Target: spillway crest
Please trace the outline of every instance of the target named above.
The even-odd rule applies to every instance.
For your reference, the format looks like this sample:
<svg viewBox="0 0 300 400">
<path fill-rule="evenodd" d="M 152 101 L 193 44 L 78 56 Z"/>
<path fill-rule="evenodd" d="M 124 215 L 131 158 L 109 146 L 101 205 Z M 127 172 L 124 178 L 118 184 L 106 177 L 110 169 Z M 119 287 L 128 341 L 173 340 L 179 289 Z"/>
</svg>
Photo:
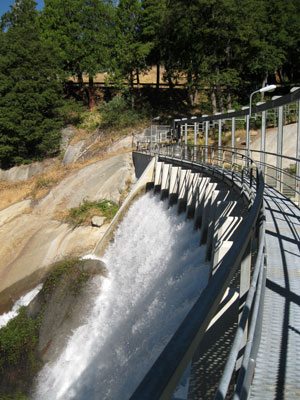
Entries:
<svg viewBox="0 0 300 400">
<path fill-rule="evenodd" d="M 99 288 L 98 295 L 91 298 L 93 305 L 91 314 L 86 316 L 85 324 L 74 331 L 58 360 L 54 363 L 45 365 L 38 377 L 37 385 L 33 398 L 41 400 L 87 400 L 125 400 L 129 398 L 193 305 L 208 280 L 209 266 L 204 262 L 205 252 L 199 245 L 199 233 L 193 231 L 193 222 L 187 222 L 184 215 L 178 216 L 176 208 L 168 208 L 167 203 L 148 193 L 133 204 L 116 231 L 114 242 L 109 246 L 103 259 L 109 272 L 107 278 L 95 277 L 91 284 Z"/>
</svg>

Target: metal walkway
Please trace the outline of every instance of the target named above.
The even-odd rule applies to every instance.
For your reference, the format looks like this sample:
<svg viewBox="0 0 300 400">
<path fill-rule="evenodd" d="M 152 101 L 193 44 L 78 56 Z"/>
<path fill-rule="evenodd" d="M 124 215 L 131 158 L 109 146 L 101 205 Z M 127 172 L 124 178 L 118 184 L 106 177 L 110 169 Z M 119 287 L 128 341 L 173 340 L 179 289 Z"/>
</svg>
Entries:
<svg viewBox="0 0 300 400">
<path fill-rule="evenodd" d="M 265 191 L 266 231 L 267 263 L 267 272 L 262 330 L 261 340 L 257 360 L 254 379 L 251 391 L 251 399 L 277 400 L 282 399 L 300 399 L 300 209 L 289 200 L 273 188 L 266 186 Z"/>
</svg>

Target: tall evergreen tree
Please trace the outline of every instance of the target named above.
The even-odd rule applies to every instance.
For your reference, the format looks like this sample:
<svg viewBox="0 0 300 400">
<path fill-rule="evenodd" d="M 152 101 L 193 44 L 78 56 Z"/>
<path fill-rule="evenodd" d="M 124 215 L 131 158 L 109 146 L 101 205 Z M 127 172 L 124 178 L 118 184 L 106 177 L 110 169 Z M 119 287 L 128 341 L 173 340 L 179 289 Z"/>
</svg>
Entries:
<svg viewBox="0 0 300 400">
<path fill-rule="evenodd" d="M 147 68 L 146 59 L 150 50 L 150 45 L 146 43 L 143 43 L 141 35 L 141 26 L 142 12 L 141 5 L 139 0 L 120 0 L 117 10 L 115 44 L 114 48 L 116 56 L 114 66 L 114 72 L 116 77 L 120 79 L 124 79 L 129 83 L 131 99 L 133 107 L 134 98 L 133 93 L 134 81 L 139 82 L 139 72 L 144 70 Z"/>
<path fill-rule="evenodd" d="M 40 39 L 36 21 L 37 16 L 36 3 L 32 0 L 20 0 L 5 17 L 6 31 L 0 34 L 0 50 L 1 54 L 0 61 L 0 167 L 7 168 L 19 163 L 32 161 L 56 152 L 58 148 L 60 139 L 60 121 L 58 111 L 60 104 L 61 85 L 58 80 L 57 56 L 53 49 L 43 43 Z"/>
<path fill-rule="evenodd" d="M 157 69 L 156 85 L 157 89 L 159 88 L 160 78 L 160 68 L 162 60 L 162 45 L 163 43 L 162 36 L 164 32 L 164 27 L 166 11 L 166 0 L 142 0 L 142 37 L 145 43 L 149 43 L 151 49 L 147 60 L 148 64 L 152 65 L 156 65 Z"/>
<path fill-rule="evenodd" d="M 64 70 L 71 75 L 77 75 L 79 82 L 83 84 L 83 73 L 89 74 L 89 85 L 87 89 L 88 104 L 91 108 L 94 104 L 94 90 L 93 77 L 99 72 L 107 69 L 110 65 L 114 20 L 112 1 L 98 0 L 45 0 L 45 3 L 41 18 L 41 24 L 44 39 L 48 42 L 54 43 L 58 50 L 64 62 Z"/>
</svg>

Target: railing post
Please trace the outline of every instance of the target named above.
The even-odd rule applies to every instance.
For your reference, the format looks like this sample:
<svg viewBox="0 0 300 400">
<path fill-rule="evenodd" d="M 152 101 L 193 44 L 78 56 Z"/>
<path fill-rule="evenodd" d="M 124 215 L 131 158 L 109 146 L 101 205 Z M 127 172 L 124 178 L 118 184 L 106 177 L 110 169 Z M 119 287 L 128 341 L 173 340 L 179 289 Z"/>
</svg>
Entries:
<svg viewBox="0 0 300 400">
<path fill-rule="evenodd" d="M 220 118 L 218 121 L 218 166 L 222 165 L 221 164 L 221 155 L 222 137 L 222 121 Z M 215 115 L 219 115 L 222 113 L 215 113 Z"/>
<path fill-rule="evenodd" d="M 296 189 L 298 194 L 297 195 L 298 207 L 300 204 L 300 159 L 300 101 L 297 102 L 298 114 L 297 133 L 297 137 L 296 156 L 296 160 L 297 158 L 296 165 Z"/>
<path fill-rule="evenodd" d="M 232 119 L 232 144 L 231 142 L 232 152 L 231 160 L 232 168 L 233 168 L 235 161 L 234 157 L 235 141 L 235 133 L 236 125 L 235 123 L 236 121 L 234 116 Z"/>
<path fill-rule="evenodd" d="M 197 145 L 197 136 L 199 129 L 199 125 L 196 121 L 194 124 L 194 153 L 193 151 L 194 155 L 193 157 L 194 161 L 196 161 L 196 157 Z"/>
<path fill-rule="evenodd" d="M 278 107 L 278 122 L 277 143 L 277 152 L 276 169 L 277 175 L 276 173 L 277 178 L 276 189 L 278 189 L 281 193 L 282 189 L 282 159 L 283 139 L 283 106 Z"/>
<path fill-rule="evenodd" d="M 246 139 L 246 157 L 247 155 L 246 164 L 247 168 L 249 167 L 249 163 L 250 149 L 250 118 L 249 113 L 246 117 L 246 130 L 247 134 Z"/>
<path fill-rule="evenodd" d="M 184 159 L 188 158 L 187 157 L 187 148 L 188 138 L 187 140 L 188 132 L 188 127 L 186 122 L 185 124 L 185 139 L 184 154 Z"/>
<path fill-rule="evenodd" d="M 261 136 L 261 151 L 260 155 L 261 169 L 264 176 L 265 174 L 265 160 L 266 142 L 266 111 L 263 111 L 262 113 L 262 117 Z"/>
<path fill-rule="evenodd" d="M 207 163 L 208 161 L 208 141 L 209 125 L 209 121 L 205 121 L 205 157 L 204 162 Z M 207 117 L 207 115 L 203 115 L 203 117 Z"/>
<path fill-rule="evenodd" d="M 239 322 L 241 317 L 246 300 L 248 292 L 250 287 L 251 279 L 251 247 L 252 239 L 250 239 L 241 263 L 240 269 L 240 273 L 239 308 Z M 246 326 L 244 332 L 244 338 L 241 344 L 240 350 L 242 350 L 246 344 L 247 338 L 248 326 Z M 242 355 L 237 361 L 236 369 L 239 369 L 242 359 Z"/>
</svg>

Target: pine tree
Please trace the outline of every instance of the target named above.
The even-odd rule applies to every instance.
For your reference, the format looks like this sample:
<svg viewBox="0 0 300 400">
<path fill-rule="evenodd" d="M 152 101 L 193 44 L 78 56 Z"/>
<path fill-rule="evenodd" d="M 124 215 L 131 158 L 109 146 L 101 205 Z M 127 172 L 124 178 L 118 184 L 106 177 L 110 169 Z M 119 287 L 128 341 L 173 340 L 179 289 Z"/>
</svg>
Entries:
<svg viewBox="0 0 300 400">
<path fill-rule="evenodd" d="M 144 43 L 148 43 L 150 45 L 151 49 L 147 60 L 148 64 L 153 65 L 155 64 L 157 68 L 156 87 L 158 90 L 160 81 L 160 69 L 162 58 L 162 42 L 163 44 L 162 35 L 164 32 L 164 26 L 166 11 L 166 0 L 142 0 L 142 22 L 141 26 L 142 30 L 142 36 Z"/>
<path fill-rule="evenodd" d="M 142 42 L 141 31 L 142 8 L 139 0 L 120 0 L 117 10 L 115 43 L 114 48 L 116 56 L 114 64 L 114 72 L 115 76 L 119 81 L 123 79 L 127 82 L 130 88 L 130 95 L 133 108 L 134 102 L 133 90 L 135 79 L 138 83 L 139 73 L 147 68 L 146 59 L 150 50 L 150 45 Z"/>
<path fill-rule="evenodd" d="M 64 63 L 63 69 L 70 75 L 76 75 L 80 84 L 83 84 L 83 74 L 86 73 L 89 77 L 89 85 L 86 89 L 88 102 L 90 108 L 94 106 L 94 84 L 93 79 L 95 75 L 101 71 L 106 71 L 110 64 L 114 23 L 114 11 L 112 2 L 103 0 L 45 0 L 45 4 L 41 17 L 41 25 L 43 32 L 43 36 L 46 42 L 54 43 L 60 54 Z"/>
<path fill-rule="evenodd" d="M 59 147 L 61 123 L 58 112 L 60 105 L 61 85 L 58 79 L 57 55 L 50 46 L 46 45 L 40 39 L 36 21 L 37 16 L 36 3 L 32 0 L 20 0 L 5 17 L 6 30 L 0 34 L 0 49 L 1 54 L 0 61 L 0 168 L 8 168 L 16 164 L 33 161 L 55 153 Z"/>
</svg>

